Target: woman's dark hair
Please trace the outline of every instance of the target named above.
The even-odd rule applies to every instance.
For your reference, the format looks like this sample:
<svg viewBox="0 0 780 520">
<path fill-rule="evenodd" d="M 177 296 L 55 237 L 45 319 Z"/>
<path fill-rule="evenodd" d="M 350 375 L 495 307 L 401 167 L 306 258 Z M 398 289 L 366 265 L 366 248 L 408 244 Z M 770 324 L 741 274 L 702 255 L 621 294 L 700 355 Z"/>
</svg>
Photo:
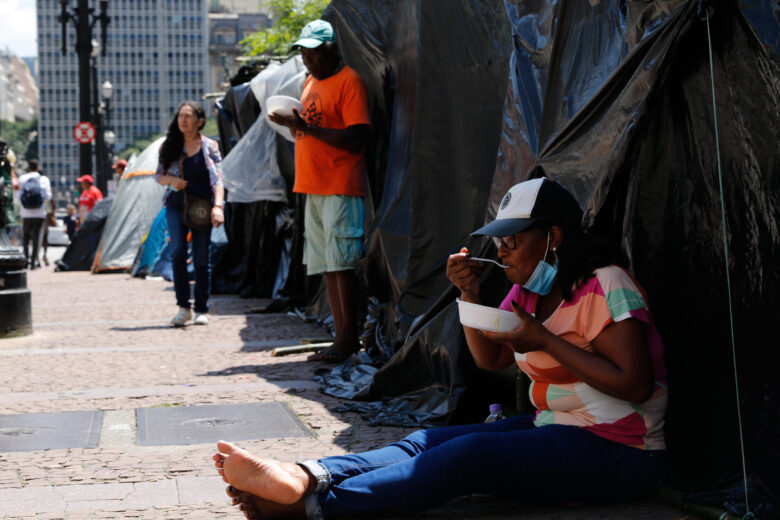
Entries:
<svg viewBox="0 0 780 520">
<path fill-rule="evenodd" d="M 160 161 L 164 168 L 168 169 L 173 162 L 178 160 L 181 155 L 184 144 L 184 137 L 178 125 L 178 117 L 180 112 L 183 107 L 188 106 L 193 109 L 198 119 L 202 121 L 198 129 L 202 129 L 205 124 L 206 117 L 206 113 L 202 105 L 196 101 L 186 100 L 181 103 L 177 109 L 167 130 L 166 137 L 161 146 L 159 155 Z"/>
<path fill-rule="evenodd" d="M 611 264 L 618 263 L 618 253 L 606 238 L 585 232 L 579 223 L 567 223 L 559 224 L 541 221 L 537 221 L 528 229 L 537 229 L 546 234 L 554 224 L 562 229 L 563 235 L 561 243 L 556 252 L 559 261 L 558 268 L 558 278 L 564 300 L 569 301 L 572 295 L 573 289 L 592 277 L 594 270 Z"/>
</svg>

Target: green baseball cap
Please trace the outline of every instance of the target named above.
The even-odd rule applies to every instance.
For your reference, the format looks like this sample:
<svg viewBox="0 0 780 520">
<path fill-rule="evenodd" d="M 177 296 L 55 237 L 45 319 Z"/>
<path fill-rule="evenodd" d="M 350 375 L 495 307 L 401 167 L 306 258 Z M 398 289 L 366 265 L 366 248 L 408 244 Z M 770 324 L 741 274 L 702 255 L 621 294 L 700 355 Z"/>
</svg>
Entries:
<svg viewBox="0 0 780 520">
<path fill-rule="evenodd" d="M 300 46 L 312 49 L 318 47 L 325 42 L 336 42 L 332 25 L 326 21 L 319 19 L 308 23 L 301 31 L 299 39 L 292 46 L 292 50 Z"/>
</svg>

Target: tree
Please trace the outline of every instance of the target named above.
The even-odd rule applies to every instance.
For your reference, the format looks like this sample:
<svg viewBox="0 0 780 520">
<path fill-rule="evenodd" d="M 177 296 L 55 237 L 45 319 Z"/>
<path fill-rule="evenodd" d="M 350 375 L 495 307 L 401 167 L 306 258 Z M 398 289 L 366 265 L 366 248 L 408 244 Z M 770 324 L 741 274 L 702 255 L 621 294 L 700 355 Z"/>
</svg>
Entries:
<svg viewBox="0 0 780 520">
<path fill-rule="evenodd" d="M 12 122 L 4 121 L 0 122 L 0 137 L 7 142 L 9 147 L 13 150 L 17 158 L 27 160 L 38 158 L 38 147 L 37 130 L 38 122 L 37 116 L 28 121 Z"/>
<path fill-rule="evenodd" d="M 159 134 L 152 133 L 145 137 L 137 138 L 132 145 L 124 149 L 118 153 L 118 157 L 126 160 L 130 158 L 134 153 L 138 155 L 144 150 L 153 142 L 160 137 Z"/>
<path fill-rule="evenodd" d="M 301 30 L 308 22 L 320 18 L 325 8 L 330 4 L 330 0 L 269 0 L 268 4 L 274 24 L 270 27 L 251 34 L 241 41 L 244 51 L 250 55 L 269 55 L 284 56 L 290 53 L 290 46 L 297 40 Z"/>
</svg>

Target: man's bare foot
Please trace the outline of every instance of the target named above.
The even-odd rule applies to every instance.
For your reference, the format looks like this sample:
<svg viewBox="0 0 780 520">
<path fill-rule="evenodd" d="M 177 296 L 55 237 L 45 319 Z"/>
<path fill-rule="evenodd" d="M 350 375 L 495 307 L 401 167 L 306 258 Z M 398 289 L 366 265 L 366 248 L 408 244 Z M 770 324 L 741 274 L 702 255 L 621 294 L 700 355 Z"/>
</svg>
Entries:
<svg viewBox="0 0 780 520">
<path fill-rule="evenodd" d="M 304 505 L 302 500 L 290 505 L 284 505 L 264 500 L 251 494 L 236 489 L 231 486 L 227 488 L 226 492 L 232 499 L 232 504 L 238 506 L 248 520 L 275 519 L 305 519 L 306 515 Z"/>
<path fill-rule="evenodd" d="M 363 347 L 358 340 L 350 344 L 336 340 L 333 345 L 325 349 L 310 355 L 307 359 L 309 361 L 322 361 L 330 363 L 340 363 L 346 360 L 353 354 L 359 351 Z"/>
<path fill-rule="evenodd" d="M 268 501 L 286 505 L 294 504 L 303 499 L 309 489 L 313 490 L 317 482 L 311 482 L 311 477 L 303 468 L 295 464 L 275 461 L 256 457 L 244 450 L 224 441 L 219 441 L 217 445 L 219 452 L 212 456 L 218 471 L 225 481 L 234 487 Z"/>
</svg>

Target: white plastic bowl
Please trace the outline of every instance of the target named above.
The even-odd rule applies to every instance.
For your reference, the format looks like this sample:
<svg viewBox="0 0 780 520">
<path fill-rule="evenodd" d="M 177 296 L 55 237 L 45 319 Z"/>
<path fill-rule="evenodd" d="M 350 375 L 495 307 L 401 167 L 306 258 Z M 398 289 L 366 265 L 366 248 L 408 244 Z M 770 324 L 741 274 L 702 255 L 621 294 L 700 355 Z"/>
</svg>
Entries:
<svg viewBox="0 0 780 520">
<path fill-rule="evenodd" d="M 521 323 L 520 318 L 513 313 L 496 308 L 481 305 L 467 302 L 457 299 L 459 312 L 460 321 L 462 325 L 482 330 L 497 332 L 505 332 L 513 330 L 519 327 Z"/>
<path fill-rule="evenodd" d="M 299 113 L 303 113 L 303 106 L 299 100 L 288 96 L 278 95 L 267 97 L 265 104 L 266 104 L 266 118 L 270 126 L 277 132 L 281 134 L 290 141 L 294 141 L 294 137 L 288 127 L 277 124 L 268 119 L 268 115 L 273 114 L 277 114 L 283 116 L 292 116 L 294 107 Z"/>
</svg>

